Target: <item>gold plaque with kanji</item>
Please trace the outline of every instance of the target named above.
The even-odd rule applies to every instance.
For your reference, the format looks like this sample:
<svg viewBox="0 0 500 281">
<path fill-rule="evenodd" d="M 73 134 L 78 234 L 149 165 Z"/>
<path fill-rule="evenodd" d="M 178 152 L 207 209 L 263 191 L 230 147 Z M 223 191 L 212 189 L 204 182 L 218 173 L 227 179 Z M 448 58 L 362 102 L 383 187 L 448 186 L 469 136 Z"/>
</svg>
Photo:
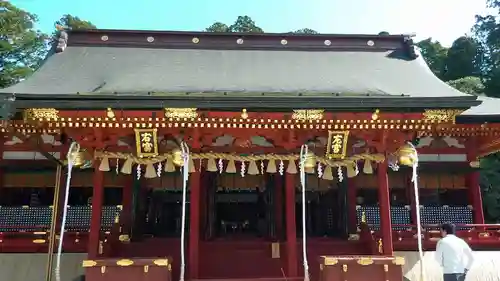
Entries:
<svg viewBox="0 0 500 281">
<path fill-rule="evenodd" d="M 137 156 L 141 158 L 148 157 L 156 157 L 158 154 L 157 130 L 158 129 L 135 129 L 136 147 L 137 152 Z"/>
<path fill-rule="evenodd" d="M 346 157 L 347 149 L 347 145 L 348 141 L 349 131 L 329 131 L 329 135 L 328 139 L 326 155 L 329 159 L 343 159 Z"/>
</svg>

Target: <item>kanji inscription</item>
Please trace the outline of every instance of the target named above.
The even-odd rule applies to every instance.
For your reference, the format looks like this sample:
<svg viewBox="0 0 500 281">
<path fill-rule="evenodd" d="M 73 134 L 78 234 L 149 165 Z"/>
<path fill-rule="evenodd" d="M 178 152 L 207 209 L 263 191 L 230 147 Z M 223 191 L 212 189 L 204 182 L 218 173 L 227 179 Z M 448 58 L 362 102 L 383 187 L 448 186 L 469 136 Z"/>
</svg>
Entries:
<svg viewBox="0 0 500 281">
<path fill-rule="evenodd" d="M 158 155 L 157 131 L 157 129 L 135 129 L 136 146 L 137 152 L 137 156 L 142 158 L 145 157 L 154 157 Z"/>
<path fill-rule="evenodd" d="M 346 157 L 347 149 L 347 145 L 348 141 L 349 131 L 329 131 L 329 135 L 328 139 L 326 155 L 329 159 L 342 159 Z"/>
</svg>

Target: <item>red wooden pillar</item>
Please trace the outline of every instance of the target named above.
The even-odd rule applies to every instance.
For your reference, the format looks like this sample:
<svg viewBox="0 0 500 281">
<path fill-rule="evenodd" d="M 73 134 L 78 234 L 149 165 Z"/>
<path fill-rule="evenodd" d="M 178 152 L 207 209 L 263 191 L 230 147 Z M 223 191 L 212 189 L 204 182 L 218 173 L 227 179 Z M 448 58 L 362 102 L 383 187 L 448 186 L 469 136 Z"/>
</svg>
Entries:
<svg viewBox="0 0 500 281">
<path fill-rule="evenodd" d="M 189 174 L 190 193 L 189 197 L 190 201 L 190 220 L 189 243 L 189 248 L 188 264 L 189 276 L 192 280 L 198 278 L 199 270 L 199 253 L 200 231 L 200 199 L 201 195 L 200 176 L 201 176 L 200 172 L 201 166 L 194 173 Z M 193 132 L 193 138 L 192 149 L 196 150 L 200 148 L 199 137 L 197 128 Z"/>
<path fill-rule="evenodd" d="M 295 206 L 295 174 L 286 173 L 285 180 L 285 200 L 286 222 L 286 239 L 287 261 L 288 277 L 298 277 L 298 259 L 297 246 L 296 229 Z"/>
<path fill-rule="evenodd" d="M 134 178 L 131 176 L 127 176 L 124 182 L 122 193 L 122 207 L 123 207 L 121 215 L 120 223 L 123 228 L 125 234 L 130 234 L 131 224 L 132 206 L 133 190 Z"/>
<path fill-rule="evenodd" d="M 473 207 L 473 224 L 483 224 L 485 223 L 483 207 L 482 197 L 480 183 L 480 175 L 478 170 L 474 170 L 467 175 L 467 182 L 469 193 L 469 197 L 470 203 Z M 469 163 L 474 161 L 478 161 L 476 150 L 476 144 L 475 139 L 472 139 L 470 143 L 467 144 L 467 159 Z"/>
<path fill-rule="evenodd" d="M 100 230 L 101 226 L 102 208 L 104 200 L 104 172 L 98 170 L 100 161 L 95 160 L 94 164 L 93 185 L 92 206 L 91 215 L 90 230 L 88 244 L 88 259 L 94 259 L 98 257 L 99 253 Z"/>
<path fill-rule="evenodd" d="M 356 203 L 357 192 L 355 178 L 349 178 L 347 181 L 347 196 L 348 204 L 347 202 L 348 214 L 348 220 L 349 232 L 352 233 L 356 233 L 357 229 L 357 208 L 356 210 L 357 202 Z"/>
<path fill-rule="evenodd" d="M 390 206 L 390 200 L 388 178 L 387 170 L 388 168 L 387 161 L 378 164 L 377 174 L 378 176 L 378 193 L 380 212 L 380 224 L 382 233 L 383 253 L 384 255 L 393 256 L 393 251 L 392 228 Z"/>
</svg>

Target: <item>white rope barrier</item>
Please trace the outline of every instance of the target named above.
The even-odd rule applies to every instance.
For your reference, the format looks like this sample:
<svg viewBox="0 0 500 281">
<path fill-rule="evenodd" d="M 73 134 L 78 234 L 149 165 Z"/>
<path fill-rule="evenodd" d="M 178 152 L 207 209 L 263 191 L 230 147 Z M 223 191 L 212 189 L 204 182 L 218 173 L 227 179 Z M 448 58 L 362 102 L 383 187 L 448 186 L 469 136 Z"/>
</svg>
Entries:
<svg viewBox="0 0 500 281">
<path fill-rule="evenodd" d="M 186 143 L 182 142 L 181 147 L 183 163 L 182 171 L 183 177 L 182 202 L 182 206 L 181 229 L 181 261 L 180 276 L 179 281 L 185 281 L 185 235 L 186 213 L 186 207 L 187 187 L 189 174 L 189 170 L 190 154 L 189 149 Z"/>
<path fill-rule="evenodd" d="M 302 198 L 302 247 L 303 257 L 304 277 L 304 281 L 309 281 L 310 277 L 309 276 L 309 268 L 307 256 L 306 232 L 306 181 L 305 164 L 307 160 L 308 150 L 308 145 L 302 145 L 300 155 L 300 178 L 302 189 L 302 194 L 301 192 Z"/>
<path fill-rule="evenodd" d="M 68 172 L 66 182 L 64 203 L 63 206 L 63 213 L 61 226 L 60 233 L 60 237 L 58 243 L 58 247 L 57 251 L 55 271 L 56 281 L 61 281 L 61 275 L 60 270 L 62 250 L 65 230 L 67 217 L 67 209 L 69 197 L 70 186 L 73 166 L 74 164 L 74 155 L 80 151 L 80 145 L 74 141 L 70 146 L 67 154 L 68 166 Z"/>
</svg>

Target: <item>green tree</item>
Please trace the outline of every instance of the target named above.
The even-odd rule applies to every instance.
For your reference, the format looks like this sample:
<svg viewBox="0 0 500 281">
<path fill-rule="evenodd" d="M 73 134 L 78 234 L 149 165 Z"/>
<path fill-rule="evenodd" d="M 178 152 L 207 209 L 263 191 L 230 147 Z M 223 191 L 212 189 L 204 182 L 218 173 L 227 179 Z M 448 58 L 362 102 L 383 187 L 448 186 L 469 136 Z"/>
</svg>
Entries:
<svg viewBox="0 0 500 281">
<path fill-rule="evenodd" d="M 473 28 L 474 39 L 478 42 L 484 55 L 480 70 L 481 70 L 481 75 L 485 88 L 485 92 L 487 95 L 500 97 L 500 20 L 499 22 L 500 14 L 500 0 L 489 0 L 487 5 L 491 8 L 496 9 L 497 13 L 496 15 L 476 16 L 476 23 Z"/>
<path fill-rule="evenodd" d="M 225 24 L 220 22 L 217 22 L 213 24 L 212 25 L 205 29 L 205 31 L 210 32 L 219 32 L 221 33 L 230 32 L 229 27 L 229 26 Z"/>
<path fill-rule="evenodd" d="M 65 29 L 74 30 L 97 29 L 96 28 L 96 26 L 91 23 L 91 22 L 83 20 L 78 17 L 73 16 L 68 14 L 64 14 L 57 22 L 56 20 L 56 24 L 61 26 L 65 28 Z"/>
<path fill-rule="evenodd" d="M 264 32 L 261 28 L 257 26 L 253 20 L 248 16 L 238 16 L 238 17 L 234 23 L 230 26 L 229 27 L 229 32 L 246 33 L 262 33 Z"/>
<path fill-rule="evenodd" d="M 481 168 L 480 172 L 481 176 L 481 185 L 483 196 L 483 202 L 484 208 L 486 212 L 486 216 L 490 221 L 495 222 L 500 222 L 500 190 L 499 186 L 500 180 L 500 173 L 498 170 L 500 166 L 500 161 L 498 153 L 483 158 L 480 162 Z"/>
<path fill-rule="evenodd" d="M 248 16 L 239 16 L 236 20 L 232 25 L 228 25 L 224 23 L 220 22 L 216 22 L 209 26 L 205 31 L 209 32 L 228 33 L 226 32 L 245 33 L 264 33 L 263 29 L 256 25 L 255 21 L 254 21 Z M 308 28 L 303 28 L 289 33 L 296 34 L 318 34 L 318 32 L 312 29 Z"/>
<path fill-rule="evenodd" d="M 6 87 L 16 83 L 31 73 L 36 69 L 46 53 L 46 45 L 45 43 L 46 35 L 34 29 L 34 24 L 38 21 L 36 16 L 18 8 L 6 1 L 0 1 L 0 88 Z"/>
<path fill-rule="evenodd" d="M 442 76 L 445 81 L 454 80 L 470 76 L 480 76 L 480 66 L 482 62 L 482 53 L 479 44 L 472 37 L 462 36 L 454 41 L 452 45 L 448 50 L 446 55 L 444 72 Z"/>
<path fill-rule="evenodd" d="M 308 28 L 304 28 L 297 30 L 291 33 L 296 34 L 319 34 L 318 32 L 312 29 Z"/>
<path fill-rule="evenodd" d="M 447 48 L 443 47 L 438 41 L 433 41 L 432 38 L 428 38 L 419 42 L 416 44 L 419 48 L 422 55 L 429 67 L 436 76 L 443 79 L 443 74 L 445 67 L 445 63 L 447 55 Z"/>
<path fill-rule="evenodd" d="M 454 80 L 447 81 L 448 84 L 458 90 L 464 93 L 475 95 L 483 95 L 484 93 L 484 86 L 479 77 L 467 76 L 469 77 L 465 77 Z"/>
</svg>

